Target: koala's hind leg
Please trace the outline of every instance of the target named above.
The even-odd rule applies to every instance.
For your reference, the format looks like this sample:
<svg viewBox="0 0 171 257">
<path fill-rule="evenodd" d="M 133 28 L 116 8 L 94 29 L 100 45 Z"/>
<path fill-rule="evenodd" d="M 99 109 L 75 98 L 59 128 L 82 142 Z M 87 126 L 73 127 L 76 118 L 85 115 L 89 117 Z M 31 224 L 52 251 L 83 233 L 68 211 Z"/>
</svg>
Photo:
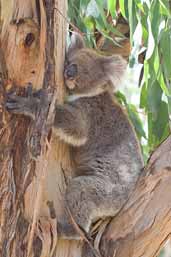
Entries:
<svg viewBox="0 0 171 257">
<path fill-rule="evenodd" d="M 113 187 L 109 180 L 109 179 L 100 178 L 95 176 L 78 176 L 80 177 L 73 178 L 67 188 L 65 197 L 66 203 L 75 221 L 84 231 L 88 233 L 90 229 L 91 223 L 99 218 L 108 216 L 112 216 L 116 213 L 116 209 L 120 208 L 120 204 L 118 205 L 112 206 L 112 189 Z M 72 239 L 79 239 L 79 236 L 72 224 L 65 221 L 60 227 L 60 236 L 65 238 Z"/>
</svg>

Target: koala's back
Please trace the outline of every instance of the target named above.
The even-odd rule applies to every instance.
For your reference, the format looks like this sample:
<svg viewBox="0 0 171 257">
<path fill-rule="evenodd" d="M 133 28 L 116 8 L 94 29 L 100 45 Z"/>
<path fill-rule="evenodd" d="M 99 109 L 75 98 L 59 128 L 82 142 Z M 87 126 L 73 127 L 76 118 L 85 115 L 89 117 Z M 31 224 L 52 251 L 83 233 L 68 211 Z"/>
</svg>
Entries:
<svg viewBox="0 0 171 257">
<path fill-rule="evenodd" d="M 110 94 L 107 92 L 100 95 L 89 98 L 90 97 L 77 99 L 75 103 L 87 116 L 87 121 L 89 124 L 88 138 L 86 144 L 79 147 L 73 147 L 71 152 L 76 166 L 76 175 L 95 175 L 103 177 L 116 185 L 117 184 L 123 186 L 124 184 L 127 188 L 135 183 L 139 173 L 143 167 L 143 163 L 140 151 L 140 147 L 133 128 L 123 110 L 119 104 L 115 103 Z"/>
</svg>

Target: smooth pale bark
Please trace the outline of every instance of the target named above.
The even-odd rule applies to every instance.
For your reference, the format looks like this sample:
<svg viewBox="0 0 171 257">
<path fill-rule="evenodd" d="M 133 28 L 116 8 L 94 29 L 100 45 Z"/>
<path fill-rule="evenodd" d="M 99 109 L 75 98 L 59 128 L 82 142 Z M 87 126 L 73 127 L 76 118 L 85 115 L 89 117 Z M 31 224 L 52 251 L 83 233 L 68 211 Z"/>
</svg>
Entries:
<svg viewBox="0 0 171 257">
<path fill-rule="evenodd" d="M 3 104 L 5 95 L 12 88 L 20 94 L 26 94 L 24 89 L 30 82 L 35 89 L 43 87 L 47 89 L 49 95 L 53 95 L 50 109 L 46 105 L 40 112 L 40 117 L 32 124 L 29 119 L 8 114 L 2 106 L 0 110 L 0 256 L 7 257 L 45 256 L 72 257 L 81 257 L 82 242 L 61 240 L 57 238 L 56 221 L 60 219 L 63 209 L 63 197 L 67 181 L 72 176 L 71 171 L 72 165 L 69 154 L 68 147 L 53 136 L 48 128 L 46 121 L 52 120 L 55 99 L 62 103 L 64 94 L 63 77 L 63 67 L 65 55 L 66 20 L 63 18 L 67 16 L 67 0 L 1 0 L 1 26 L 0 73 L 0 103 Z M 109 222 L 105 221 L 101 224 L 95 237 L 94 247 L 98 252 L 99 248 L 103 257 L 138 257 L 142 256 L 147 257 L 155 256 L 169 236 L 171 231 L 171 192 L 170 188 L 171 178 L 171 138 L 169 137 L 157 150 L 152 156 L 136 187 L 129 200 L 117 216 Z M 84 251 L 84 256 L 88 257 L 93 256 L 88 246 Z M 36 155 L 39 155 L 36 161 L 31 158 L 30 151 Z"/>
</svg>

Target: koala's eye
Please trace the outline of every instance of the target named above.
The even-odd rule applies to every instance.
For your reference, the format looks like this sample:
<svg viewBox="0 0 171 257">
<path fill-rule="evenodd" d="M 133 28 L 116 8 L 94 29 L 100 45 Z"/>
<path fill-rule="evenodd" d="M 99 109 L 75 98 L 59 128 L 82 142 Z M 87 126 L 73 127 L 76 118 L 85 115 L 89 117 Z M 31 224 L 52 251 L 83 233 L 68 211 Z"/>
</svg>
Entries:
<svg viewBox="0 0 171 257">
<path fill-rule="evenodd" d="M 68 66 L 67 66 L 64 73 L 65 77 L 65 78 L 70 79 L 74 79 L 77 75 L 78 71 L 77 66 L 76 64 L 72 64 Z"/>
</svg>

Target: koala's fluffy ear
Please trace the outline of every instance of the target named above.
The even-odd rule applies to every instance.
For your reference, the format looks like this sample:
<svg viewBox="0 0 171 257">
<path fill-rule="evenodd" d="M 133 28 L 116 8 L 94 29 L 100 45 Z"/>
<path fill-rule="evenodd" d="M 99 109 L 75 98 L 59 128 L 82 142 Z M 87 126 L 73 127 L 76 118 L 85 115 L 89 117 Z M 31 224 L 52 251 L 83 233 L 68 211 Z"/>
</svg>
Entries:
<svg viewBox="0 0 171 257">
<path fill-rule="evenodd" d="M 103 58 L 103 67 L 106 77 L 106 78 L 114 87 L 115 88 L 120 84 L 123 78 L 126 71 L 127 63 L 121 56 L 117 55 L 112 55 L 114 56 L 104 57 Z"/>
<path fill-rule="evenodd" d="M 68 49 L 68 54 L 70 54 L 72 52 L 76 51 L 85 47 L 84 41 L 81 35 L 75 32 L 74 32 L 71 37 L 71 43 Z"/>
</svg>

